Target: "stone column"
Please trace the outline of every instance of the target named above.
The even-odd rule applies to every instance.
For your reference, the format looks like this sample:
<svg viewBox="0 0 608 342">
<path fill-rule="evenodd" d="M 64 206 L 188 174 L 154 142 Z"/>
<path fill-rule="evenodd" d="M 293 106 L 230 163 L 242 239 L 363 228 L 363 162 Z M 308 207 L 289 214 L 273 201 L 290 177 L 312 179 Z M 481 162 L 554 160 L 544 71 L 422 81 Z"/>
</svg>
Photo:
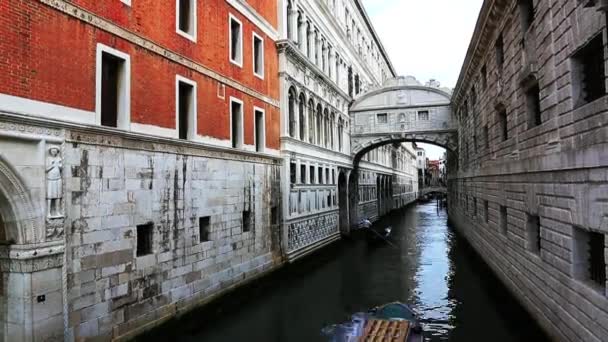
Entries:
<svg viewBox="0 0 608 342">
<path fill-rule="evenodd" d="M 306 54 L 307 44 L 306 33 L 307 35 L 306 21 L 306 17 L 304 13 L 300 13 L 299 17 L 298 26 L 299 38 L 298 36 L 300 50 L 305 54 Z"/>
<path fill-rule="evenodd" d="M 297 37 L 298 17 L 298 13 L 296 7 L 295 1 L 293 1 L 291 6 L 288 10 L 288 24 L 290 28 L 288 31 L 290 35 L 289 39 L 295 42 L 297 42 Z"/>
<path fill-rule="evenodd" d="M 314 60 L 314 30 L 311 22 L 308 22 L 307 27 L 307 56 L 310 60 Z"/>
<path fill-rule="evenodd" d="M 319 66 L 321 65 L 320 60 L 321 62 L 321 36 L 318 30 L 316 31 L 315 32 L 315 57 L 314 61 L 317 66 Z"/>
<path fill-rule="evenodd" d="M 328 74 L 331 80 L 332 79 L 333 81 L 334 77 L 334 73 L 335 59 L 335 54 L 331 46 L 329 48 L 329 56 L 328 61 L 329 59 L 328 68 Z"/>
</svg>

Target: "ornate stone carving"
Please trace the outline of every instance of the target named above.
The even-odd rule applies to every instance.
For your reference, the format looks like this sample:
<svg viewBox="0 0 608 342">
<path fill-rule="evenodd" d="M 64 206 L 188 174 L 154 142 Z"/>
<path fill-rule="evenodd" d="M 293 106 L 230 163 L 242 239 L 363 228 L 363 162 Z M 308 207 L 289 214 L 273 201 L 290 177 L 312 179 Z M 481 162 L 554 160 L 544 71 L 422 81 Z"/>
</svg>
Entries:
<svg viewBox="0 0 608 342">
<path fill-rule="evenodd" d="M 292 252 L 311 245 L 335 234 L 339 232 L 338 227 L 338 213 L 331 213 L 326 215 L 318 216 L 290 224 L 288 230 L 288 251 Z"/>
<path fill-rule="evenodd" d="M 48 149 L 48 154 L 46 165 L 46 174 L 47 192 L 46 196 L 47 202 L 47 217 L 50 219 L 63 217 L 63 207 L 62 203 L 63 195 L 63 186 L 62 177 L 63 165 L 60 148 L 56 146 L 53 146 Z"/>
</svg>

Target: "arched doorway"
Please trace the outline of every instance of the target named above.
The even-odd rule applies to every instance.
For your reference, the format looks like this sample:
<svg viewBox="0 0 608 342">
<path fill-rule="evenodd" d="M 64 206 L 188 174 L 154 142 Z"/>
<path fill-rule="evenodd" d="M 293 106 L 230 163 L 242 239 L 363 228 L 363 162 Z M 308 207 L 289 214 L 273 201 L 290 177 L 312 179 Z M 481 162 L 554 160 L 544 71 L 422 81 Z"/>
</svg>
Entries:
<svg viewBox="0 0 608 342">
<path fill-rule="evenodd" d="M 346 176 L 343 171 L 340 171 L 338 179 L 338 194 L 339 216 L 339 227 L 342 234 L 348 234 L 350 229 L 350 225 L 348 195 L 348 186 Z"/>
</svg>

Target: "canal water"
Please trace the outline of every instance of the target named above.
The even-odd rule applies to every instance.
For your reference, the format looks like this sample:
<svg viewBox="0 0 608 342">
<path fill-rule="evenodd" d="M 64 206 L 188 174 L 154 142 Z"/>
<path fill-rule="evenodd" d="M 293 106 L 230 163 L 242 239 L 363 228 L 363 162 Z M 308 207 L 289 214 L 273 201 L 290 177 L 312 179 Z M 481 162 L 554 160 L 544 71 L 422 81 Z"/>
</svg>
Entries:
<svg viewBox="0 0 608 342">
<path fill-rule="evenodd" d="M 422 319 L 427 341 L 489 341 L 493 342 L 532 341 L 537 342 L 548 341 L 529 315 L 525 312 L 462 238 L 447 225 L 447 213 L 431 203 L 411 207 L 393 213 L 377 224 L 393 226 L 391 244 L 369 244 L 364 240 L 343 241 L 235 292 L 203 309 L 191 313 L 179 320 L 173 321 L 137 339 L 143 341 L 193 341 L 216 342 L 250 341 L 271 342 L 298 342 L 323 341 L 319 331 L 326 325 L 348 320 L 349 315 L 387 302 L 400 301 L 410 304 Z"/>
</svg>

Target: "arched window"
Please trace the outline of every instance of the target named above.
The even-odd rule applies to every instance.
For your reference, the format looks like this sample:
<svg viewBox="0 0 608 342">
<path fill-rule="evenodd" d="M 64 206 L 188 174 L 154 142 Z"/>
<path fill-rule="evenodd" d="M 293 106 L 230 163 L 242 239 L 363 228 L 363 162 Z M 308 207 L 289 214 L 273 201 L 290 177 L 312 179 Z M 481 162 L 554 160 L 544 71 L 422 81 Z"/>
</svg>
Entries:
<svg viewBox="0 0 608 342">
<path fill-rule="evenodd" d="M 329 112 L 327 108 L 324 111 L 323 115 L 324 121 L 324 135 L 325 139 L 324 140 L 324 145 L 326 148 L 329 147 L 329 138 L 330 134 L 329 119 Z"/>
<path fill-rule="evenodd" d="M 308 141 L 310 143 L 315 143 L 315 124 L 314 103 L 312 99 L 311 98 L 308 102 L 308 132 L 309 130 Z"/>
<path fill-rule="evenodd" d="M 341 153 L 343 150 L 343 140 L 344 128 L 344 124 L 342 118 L 339 118 L 338 123 L 338 149 Z"/>
<path fill-rule="evenodd" d="M 304 94 L 302 93 L 299 98 L 299 132 L 299 136 L 300 140 L 304 141 L 305 140 L 306 128 L 306 102 Z"/>
<path fill-rule="evenodd" d="M 288 109 L 289 121 L 289 136 L 291 137 L 295 137 L 296 131 L 296 118 L 295 114 L 296 108 L 296 93 L 294 88 L 292 87 L 289 91 Z"/>
<path fill-rule="evenodd" d="M 330 124 L 330 146 L 332 150 L 335 150 L 335 132 L 336 129 L 335 116 L 333 112 L 331 113 Z"/>
<path fill-rule="evenodd" d="M 353 75 L 352 67 L 349 67 L 348 70 L 348 93 L 350 97 L 353 97 L 354 93 L 353 95 L 354 88 Z"/>
<path fill-rule="evenodd" d="M 317 121 L 316 119 L 317 128 L 316 132 L 317 142 L 316 140 L 317 145 L 321 145 L 322 141 L 322 135 L 323 137 L 322 130 L 323 123 L 322 114 L 322 108 L 321 104 L 317 104 L 317 116 L 316 114 Z"/>
</svg>

